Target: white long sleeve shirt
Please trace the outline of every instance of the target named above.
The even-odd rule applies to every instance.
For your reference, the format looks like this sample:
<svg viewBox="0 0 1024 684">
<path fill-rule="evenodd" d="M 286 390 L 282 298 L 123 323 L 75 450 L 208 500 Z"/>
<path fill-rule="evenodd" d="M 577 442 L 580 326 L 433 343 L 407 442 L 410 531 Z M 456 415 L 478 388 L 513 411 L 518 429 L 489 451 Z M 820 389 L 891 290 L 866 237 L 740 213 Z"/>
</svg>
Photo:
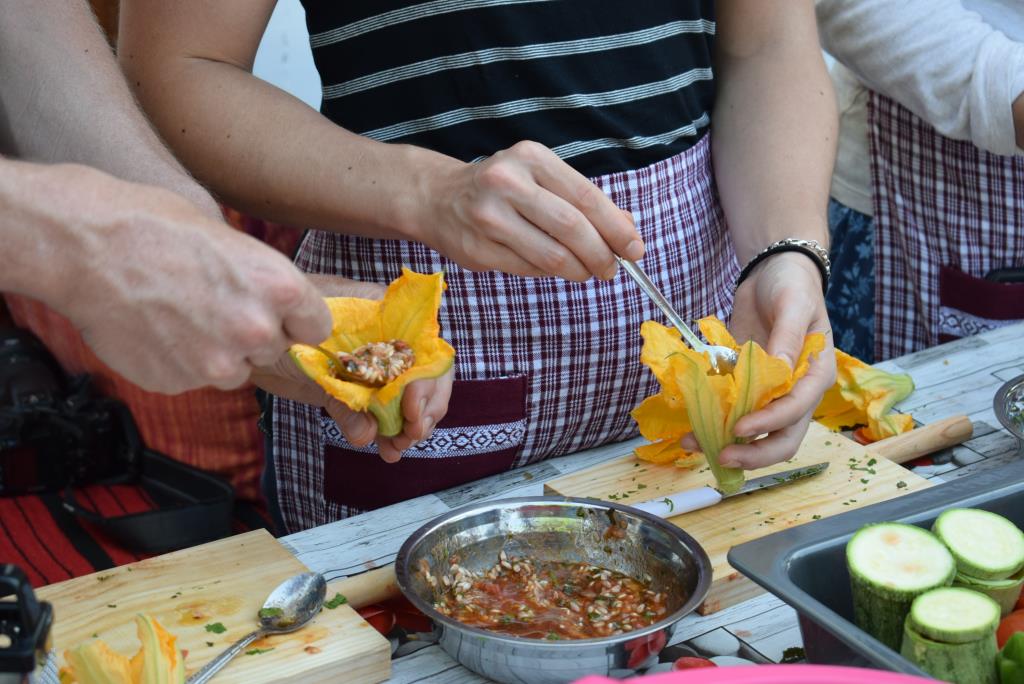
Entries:
<svg viewBox="0 0 1024 684">
<path fill-rule="evenodd" d="M 1001 155 L 1022 154 L 1015 141 L 1011 104 L 1024 90 L 1024 0 L 816 0 L 816 7 L 823 48 L 838 61 L 831 70 L 838 94 L 841 121 L 836 168 L 833 176 L 832 196 L 838 201 L 869 216 L 872 212 L 866 113 L 867 87 L 896 100 L 951 139 L 969 140 L 982 149 Z"/>
</svg>

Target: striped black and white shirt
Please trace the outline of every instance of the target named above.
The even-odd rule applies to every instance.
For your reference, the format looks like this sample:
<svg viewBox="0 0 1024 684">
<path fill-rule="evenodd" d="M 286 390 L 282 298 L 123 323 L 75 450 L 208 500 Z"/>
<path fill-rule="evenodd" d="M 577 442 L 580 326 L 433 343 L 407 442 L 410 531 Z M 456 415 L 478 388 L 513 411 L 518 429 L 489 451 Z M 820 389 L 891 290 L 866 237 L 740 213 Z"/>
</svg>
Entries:
<svg viewBox="0 0 1024 684">
<path fill-rule="evenodd" d="M 313 53 L 323 84 L 323 113 L 340 126 L 381 141 L 419 145 L 467 161 L 478 160 L 527 139 L 543 143 L 581 172 L 590 176 L 639 168 L 674 155 L 693 145 L 707 128 L 714 95 L 711 55 L 715 26 L 712 0 L 308 0 L 304 0 Z"/>
</svg>

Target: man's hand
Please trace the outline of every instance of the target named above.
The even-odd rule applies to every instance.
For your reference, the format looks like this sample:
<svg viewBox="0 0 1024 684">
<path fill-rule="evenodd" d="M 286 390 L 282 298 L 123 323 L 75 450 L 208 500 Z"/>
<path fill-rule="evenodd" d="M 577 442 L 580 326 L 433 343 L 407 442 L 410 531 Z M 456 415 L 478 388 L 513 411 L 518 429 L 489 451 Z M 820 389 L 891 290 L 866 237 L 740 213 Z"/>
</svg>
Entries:
<svg viewBox="0 0 1024 684">
<path fill-rule="evenodd" d="M 406 387 L 402 400 L 404 423 L 402 434 L 388 438 L 377 436 L 377 422 L 371 414 L 349 410 L 343 403 L 332 397 L 301 371 L 288 355 L 284 354 L 272 365 L 254 370 L 251 380 L 258 386 L 272 394 L 315 406 L 323 407 L 336 422 L 348 441 L 358 447 L 376 441 L 381 458 L 388 463 L 398 461 L 402 453 L 414 444 L 427 438 L 447 411 L 453 380 L 453 370 L 440 377 L 415 381 Z M 385 289 L 382 285 L 354 281 L 338 277 L 315 275 L 310 277 L 324 296 L 345 296 L 378 299 L 383 296 Z"/>
<path fill-rule="evenodd" d="M 498 270 L 524 276 L 556 276 L 581 282 L 593 277 L 612 279 L 617 269 L 615 254 L 634 261 L 643 258 L 644 246 L 634 225 L 601 190 L 544 146 L 533 142 L 522 142 L 477 164 L 447 164 L 437 173 L 426 173 L 422 201 L 426 213 L 418 222 L 426 233 L 417 238 L 470 270 Z"/>
<path fill-rule="evenodd" d="M 49 167 L 62 180 L 42 218 L 64 237 L 51 247 L 63 269 L 39 276 L 53 281 L 46 301 L 71 319 L 91 349 L 109 366 L 146 390 L 173 394 L 207 385 L 229 390 L 246 382 L 253 367 L 273 363 L 294 342 L 318 343 L 330 335 L 331 317 L 317 290 L 283 255 L 216 220 L 180 196 L 162 189 L 123 182 L 83 166 Z"/>
<path fill-rule="evenodd" d="M 764 346 L 769 354 L 782 357 L 793 366 L 799 356 L 806 335 L 815 332 L 825 333 L 825 349 L 812 360 L 808 372 L 787 395 L 777 399 L 761 410 L 743 417 L 735 425 L 736 436 L 752 438 L 765 433 L 767 437 L 745 444 L 730 445 L 721 452 L 720 463 L 727 467 L 759 468 L 791 458 L 796 452 L 806 432 L 813 413 L 824 393 L 835 381 L 835 357 L 831 331 L 823 298 L 819 271 L 807 256 L 795 253 L 783 253 L 771 257 L 757 267 L 737 291 L 731 327 L 738 342 L 753 339 Z"/>
</svg>

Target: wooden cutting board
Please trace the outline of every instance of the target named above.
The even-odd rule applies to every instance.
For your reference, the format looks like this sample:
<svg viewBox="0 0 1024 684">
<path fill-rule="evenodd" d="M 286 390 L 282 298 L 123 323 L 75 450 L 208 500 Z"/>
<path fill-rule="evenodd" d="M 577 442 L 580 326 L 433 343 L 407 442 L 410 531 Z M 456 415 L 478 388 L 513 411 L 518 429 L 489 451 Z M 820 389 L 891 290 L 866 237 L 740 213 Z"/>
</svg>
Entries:
<svg viewBox="0 0 1024 684">
<path fill-rule="evenodd" d="M 64 650 L 98 636 L 115 650 L 130 656 L 139 648 L 134 621 L 136 613 L 152 614 L 163 626 L 178 637 L 178 646 L 187 652 L 185 660 L 189 676 L 239 638 L 256 628 L 256 615 L 267 595 L 284 579 L 309 570 L 263 529 L 41 588 L 36 592 L 40 599 L 51 602 L 56 613 L 52 639 L 62 667 Z M 382 682 L 390 676 L 390 644 L 346 604 L 332 610 L 324 609 L 308 626 L 296 632 L 258 640 L 249 649 L 273 649 L 254 655 L 241 654 L 218 675 L 215 681 L 222 684 L 318 683 L 328 681 L 367 684 Z M 227 630 L 221 633 L 208 632 L 205 626 L 220 622 Z M 329 584 L 327 598 L 335 596 Z"/>
<path fill-rule="evenodd" d="M 885 458 L 872 456 L 864 447 L 813 422 L 797 455 L 790 461 L 749 473 L 751 478 L 828 460 L 830 466 L 824 473 L 786 485 L 726 500 L 715 506 L 672 517 L 670 521 L 684 529 L 698 541 L 709 555 L 713 568 L 713 582 L 707 598 L 698 612 L 708 614 L 751 598 L 764 590 L 728 566 L 726 555 L 731 547 L 774 532 L 889 499 L 930 486 L 928 481 Z M 656 465 L 639 461 L 630 453 L 602 464 L 546 483 L 545 489 L 548 494 L 596 498 L 628 504 L 714 483 L 713 476 L 707 468 L 684 470 L 671 465 Z"/>
</svg>

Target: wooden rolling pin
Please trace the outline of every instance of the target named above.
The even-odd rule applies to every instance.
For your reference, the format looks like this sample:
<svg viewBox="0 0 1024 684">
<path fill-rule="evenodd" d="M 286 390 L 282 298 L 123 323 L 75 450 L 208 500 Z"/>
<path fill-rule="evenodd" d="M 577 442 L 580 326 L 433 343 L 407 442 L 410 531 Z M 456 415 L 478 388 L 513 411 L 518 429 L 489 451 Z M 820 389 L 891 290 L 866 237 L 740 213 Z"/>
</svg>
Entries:
<svg viewBox="0 0 1024 684">
<path fill-rule="evenodd" d="M 973 433 L 973 425 L 966 415 L 958 415 L 916 428 L 908 432 L 878 441 L 865 446 L 870 452 L 896 463 L 903 463 L 959 444 L 970 438 Z"/>
<path fill-rule="evenodd" d="M 375 603 L 399 596 L 400 592 L 397 583 L 394 564 L 391 564 L 330 583 L 328 597 L 333 596 L 333 592 L 339 592 L 347 598 L 350 605 L 356 609 Z"/>
</svg>

